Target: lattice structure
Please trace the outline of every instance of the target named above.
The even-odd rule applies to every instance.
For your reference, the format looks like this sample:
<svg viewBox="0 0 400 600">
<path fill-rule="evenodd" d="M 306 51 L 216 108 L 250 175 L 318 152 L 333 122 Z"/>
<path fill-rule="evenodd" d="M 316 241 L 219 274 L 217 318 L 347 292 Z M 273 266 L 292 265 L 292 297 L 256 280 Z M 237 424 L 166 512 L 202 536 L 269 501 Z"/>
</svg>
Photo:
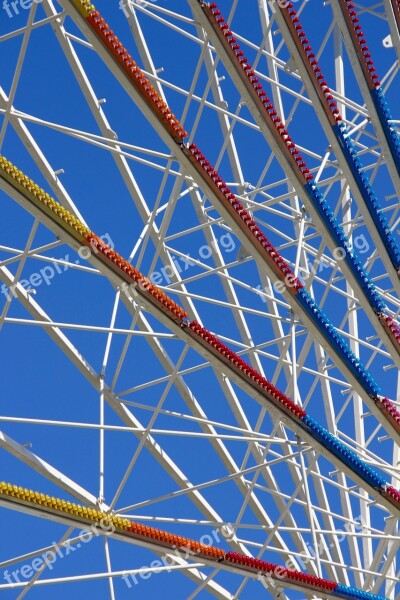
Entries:
<svg viewBox="0 0 400 600">
<path fill-rule="evenodd" d="M 0 430 L 3 470 L 0 500 L 8 543 L 0 555 L 0 591 L 11 598 L 124 597 L 232 598 L 324 598 L 397 599 L 400 495 L 399 451 L 400 417 L 399 377 L 400 355 L 399 133 L 398 105 L 399 2 L 391 0 L 372 6 L 337 0 L 325 6 L 304 2 L 208 2 L 189 0 L 179 5 L 159 1 L 45 0 L 28 7 L 22 2 L 3 3 L 0 36 L 4 72 L 0 80 L 0 286 L 0 328 L 4 382 Z"/>
</svg>

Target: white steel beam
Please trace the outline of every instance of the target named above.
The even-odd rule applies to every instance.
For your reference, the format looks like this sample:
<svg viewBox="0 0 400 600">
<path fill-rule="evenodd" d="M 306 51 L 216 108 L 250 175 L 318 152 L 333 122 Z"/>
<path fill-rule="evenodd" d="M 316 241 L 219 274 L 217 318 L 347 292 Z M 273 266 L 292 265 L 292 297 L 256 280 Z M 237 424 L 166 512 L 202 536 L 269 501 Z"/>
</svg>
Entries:
<svg viewBox="0 0 400 600">
<path fill-rule="evenodd" d="M 194 337 L 168 317 L 161 308 L 159 309 L 153 304 L 141 297 L 140 302 L 164 324 L 193 348 L 216 368 L 226 374 L 245 391 L 262 405 L 266 407 L 270 413 L 287 425 L 292 430 L 314 447 L 354 481 L 376 499 L 378 503 L 386 507 L 391 513 L 400 514 L 400 510 L 364 480 L 337 457 L 324 445 L 314 438 L 289 415 L 284 415 L 280 409 L 270 403 L 266 404 L 265 396 L 251 385 L 246 376 L 239 375 L 233 368 L 197 341 Z M 29 202 L 24 196 L 4 180 L 0 180 L 0 187 L 12 198 L 35 216 L 40 216 L 45 225 L 74 249 L 80 249 L 77 241 L 73 238 L 57 224 Z M 121 280 L 113 270 L 98 259 L 94 254 L 87 260 L 106 275 L 112 285 L 117 289 L 122 284 Z M 113 407 L 120 416 L 134 418 L 125 407 L 119 404 Z M 128 304 L 132 304 L 132 298 L 128 290 L 123 290 Z M 179 478 L 183 475 L 179 472 Z"/>
<path fill-rule="evenodd" d="M 84 504 L 90 506 L 98 507 L 99 505 L 97 498 L 82 487 L 76 482 L 69 478 L 60 471 L 16 441 L 2 431 L 0 431 L 0 447 L 8 452 L 34 470 L 48 479 L 53 483 Z"/>
<path fill-rule="evenodd" d="M 196 168 L 185 154 L 179 150 L 179 146 L 173 141 L 169 134 L 155 117 L 147 104 L 136 91 L 120 69 L 115 69 L 113 59 L 99 41 L 89 26 L 76 12 L 68 0 L 62 0 L 60 2 L 89 40 L 105 63 L 110 69 L 127 93 L 139 107 L 146 117 L 153 125 L 159 135 L 176 155 L 184 169 L 196 182 L 200 178 Z M 239 237 L 244 245 L 252 253 L 262 269 L 266 270 L 270 276 L 274 280 L 276 276 L 267 266 L 261 251 L 261 247 L 252 236 L 247 237 L 227 210 L 223 208 L 216 196 L 214 188 L 203 179 L 200 183 L 203 190 L 214 204 L 216 208 Z M 341 356 L 334 352 L 312 320 L 303 312 L 302 317 L 305 324 L 328 353 L 334 357 L 341 370 L 353 387 L 360 395 L 378 420 L 382 422 L 382 414 L 365 391 L 359 381 L 352 373 Z M 251 95 L 246 91 L 235 69 L 228 69 L 251 109 L 254 103 Z M 390 422 L 385 420 L 384 426 L 394 439 L 398 439 L 398 434 Z M 297 303 L 291 295 L 287 294 L 287 300 L 295 311 L 299 311 Z M 267 129 L 263 119 L 258 119 L 258 123 L 263 133 L 267 134 Z M 203 15 L 195 0 L 188 0 L 195 12 L 199 11 Z M 343 269 L 350 281 L 354 280 L 352 273 L 344 264 Z M 369 304 L 365 310 L 371 312 L 372 323 L 375 323 L 376 316 Z M 393 358 L 400 369 L 400 355 L 396 354 Z M 314 219 L 320 220 L 319 214 L 315 210 L 312 215 Z M 275 143 L 271 146 L 274 152 L 281 152 Z M 254 114 L 258 116 L 258 109 L 254 106 Z M 383 328 L 379 326 L 380 334 Z"/>
</svg>

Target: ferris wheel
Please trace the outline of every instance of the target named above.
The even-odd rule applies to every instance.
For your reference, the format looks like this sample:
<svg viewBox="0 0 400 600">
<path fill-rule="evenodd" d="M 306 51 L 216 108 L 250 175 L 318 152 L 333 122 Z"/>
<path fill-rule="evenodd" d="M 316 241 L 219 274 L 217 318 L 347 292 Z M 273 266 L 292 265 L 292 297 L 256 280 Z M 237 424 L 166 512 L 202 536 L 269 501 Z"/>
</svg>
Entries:
<svg viewBox="0 0 400 600">
<path fill-rule="evenodd" d="M 1 513 L 0 592 L 4 598 L 162 598 L 279 599 L 399 599 L 400 429 L 400 177 L 399 103 L 400 1 L 245 0 L 211 2 L 176 0 L 6 0 L 0 4 L 0 204 L 0 325 L 2 392 L 0 419 L 0 503 Z"/>
</svg>

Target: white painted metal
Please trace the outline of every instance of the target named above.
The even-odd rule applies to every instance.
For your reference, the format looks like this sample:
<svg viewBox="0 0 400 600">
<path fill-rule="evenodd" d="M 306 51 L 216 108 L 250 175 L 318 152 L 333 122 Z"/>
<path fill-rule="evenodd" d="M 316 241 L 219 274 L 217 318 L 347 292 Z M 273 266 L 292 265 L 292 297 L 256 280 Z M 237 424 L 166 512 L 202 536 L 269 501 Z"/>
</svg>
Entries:
<svg viewBox="0 0 400 600">
<path fill-rule="evenodd" d="M 30 467 L 34 489 L 56 484 L 62 498 L 67 492 L 88 505 L 96 504 L 152 526 L 198 538 L 226 526 L 234 533 L 230 549 L 333 578 L 395 599 L 398 594 L 398 529 L 389 504 L 373 502 L 373 494 L 309 437 L 281 422 L 279 414 L 253 402 L 255 394 L 207 353 L 197 357 L 160 313 L 157 321 L 119 289 L 120 280 L 96 261 L 77 265 L 63 242 L 72 242 L 47 220 L 39 219 L 62 240 L 37 241 L 38 213 L 23 244 L 17 239 L 0 240 L 0 282 L 16 290 L 11 302 L 0 296 L 0 337 L 24 329 L 30 336 L 45 333 L 93 390 L 95 402 L 92 418 L 37 416 L 32 412 L 0 414 L 2 456 Z M 31 158 L 56 198 L 84 221 L 93 221 L 89 203 L 70 191 L 71 182 L 61 145 L 56 160 L 43 145 L 43 133 L 60 136 L 101 157 L 106 153 L 120 195 L 113 208 L 129 207 L 134 234 L 127 240 L 131 261 L 147 273 L 170 267 L 170 281 L 160 284 L 175 295 L 191 316 L 215 332 L 284 391 L 295 398 L 362 457 L 400 488 L 399 451 L 354 392 L 358 384 L 336 370 L 312 330 L 304 327 L 246 245 L 227 252 L 220 237 L 232 233 L 230 226 L 210 205 L 211 191 L 187 178 L 188 165 L 147 111 L 163 142 L 114 126 L 119 120 L 86 59 L 95 50 L 117 76 L 112 89 L 125 103 L 130 91 L 92 35 L 80 38 L 67 15 L 71 3 L 46 0 L 25 14 L 27 27 L 14 15 L 0 39 L 0 57 L 7 51 L 6 42 L 24 40 L 16 55 L 18 66 L 11 90 L 1 79 L 0 111 L 4 153 L 18 164 L 10 129 L 16 133 Z M 212 121 L 213 138 L 200 144 L 257 221 L 279 243 L 278 248 L 301 276 L 309 275 L 307 285 L 328 313 L 338 299 L 337 325 L 374 374 L 393 374 L 393 359 L 369 327 L 367 336 L 362 332 L 369 315 L 362 307 L 352 312 L 353 292 L 300 203 L 286 174 L 277 172 L 276 162 L 219 60 L 187 6 L 129 0 L 128 22 L 116 4 L 98 0 L 98 7 L 123 41 L 197 141 Z M 229 581 L 219 568 L 170 555 L 175 564 L 170 573 L 158 574 L 134 553 L 129 570 L 119 567 L 120 553 L 107 537 L 99 552 L 99 568 L 87 576 L 41 571 L 17 591 L 22 599 L 38 586 L 44 600 L 60 590 L 90 589 L 91 582 L 102 582 L 105 598 L 127 597 L 133 591 L 119 587 L 123 575 L 130 572 L 140 578 L 140 593 L 146 594 L 144 574 L 157 584 L 159 597 L 178 589 L 184 573 L 192 587 L 185 597 L 252 598 L 279 594 L 291 600 L 292 589 L 265 589 L 238 572 Z M 229 15 L 239 41 L 255 60 L 259 74 L 288 124 L 312 106 L 279 33 L 274 12 L 266 1 L 247 0 L 254 20 L 254 32 L 236 17 L 242 8 L 241 2 L 225 2 L 222 8 Z M 91 120 L 84 127 L 62 117 L 62 97 L 58 120 L 21 103 L 18 92 L 32 37 L 47 33 L 67 64 Z M 55 310 L 43 288 L 27 292 L 19 281 L 32 269 L 55 263 L 93 292 L 84 298 L 87 307 L 104 303 L 103 318 L 95 322 Z M 373 178 L 384 170 L 364 108 L 352 94 L 342 48 L 337 42 L 332 55 L 337 29 L 333 20 L 318 51 L 336 67 L 336 96 L 353 120 L 360 150 L 365 154 Z M 95 439 L 94 483 L 76 482 L 65 463 L 65 448 L 49 447 L 45 454 L 23 446 L 27 438 L 17 433 L 21 427 L 32 432 L 72 432 L 77 440 Z M 335 198 L 337 213 L 353 237 L 365 229 L 358 205 L 349 207 L 346 184 L 327 146 L 316 147 L 300 136 L 301 152 L 311 161 L 324 191 L 343 189 Z M 21 539 L 19 553 L 0 555 L 0 569 L 17 567 L 51 548 L 51 541 L 29 545 Z M 383 272 L 376 272 L 373 247 L 363 258 L 395 315 L 400 303 Z M 146 457 L 170 482 L 162 489 L 147 476 L 147 495 L 139 493 L 146 483 L 136 475 Z M 148 27 L 176 44 L 176 65 L 159 56 Z M 151 359 L 152 379 L 139 378 L 132 357 L 134 350 Z M 93 358 L 89 344 L 80 352 L 78 336 L 101 341 L 100 362 Z M 263 159 L 254 172 L 249 168 L 245 135 Z M 390 188 L 387 208 L 393 228 L 399 227 L 400 212 Z M 197 59 L 189 52 L 191 80 L 179 77 L 185 49 L 197 48 Z M 153 199 L 143 183 L 143 168 L 160 184 Z M 41 389 L 32 391 L 32 402 L 39 404 L 49 385 L 43 369 Z M 208 469 L 196 469 L 198 444 L 203 444 Z M 133 438 L 129 450 L 117 455 L 109 436 L 126 449 L 124 440 Z M 202 245 L 215 249 L 210 259 L 192 251 Z M 106 277 L 111 284 L 108 304 L 100 286 Z M 189 205 L 194 216 L 189 222 L 178 221 Z M 18 525 L 19 514 L 3 508 L 4 514 Z M 109 232 L 119 247 L 123 241 L 115 229 Z M 305 20 L 311 6 L 298 4 Z M 183 267 L 188 252 L 192 253 L 189 269 Z M 29 206 L 3 186 L 25 209 Z M 396 82 L 396 71 L 390 71 L 388 81 Z M 68 529 L 63 538 L 78 540 Z M 82 406 L 90 405 L 90 398 L 81 397 Z M 56 285 L 68 285 L 61 276 Z M 397 399 L 391 386 L 387 394 Z M 195 380 L 207 382 L 206 390 Z M 75 23 L 82 25 L 71 8 Z M 21 358 L 28 350 L 20 346 Z M 153 546 L 154 556 L 163 555 Z"/>
</svg>

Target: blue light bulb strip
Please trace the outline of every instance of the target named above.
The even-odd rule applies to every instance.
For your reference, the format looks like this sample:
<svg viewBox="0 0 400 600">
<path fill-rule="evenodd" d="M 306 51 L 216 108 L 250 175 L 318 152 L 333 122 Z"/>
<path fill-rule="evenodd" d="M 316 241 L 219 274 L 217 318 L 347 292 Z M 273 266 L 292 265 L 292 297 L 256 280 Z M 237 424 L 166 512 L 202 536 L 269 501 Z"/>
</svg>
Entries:
<svg viewBox="0 0 400 600">
<path fill-rule="evenodd" d="M 395 128 L 390 123 L 392 116 L 389 108 L 371 55 L 361 25 L 355 6 L 351 0 L 340 0 L 339 5 L 344 15 L 350 35 L 359 59 L 360 63 L 363 67 L 365 79 L 381 125 L 392 156 L 399 174 L 400 174 L 400 139 Z"/>
<path fill-rule="evenodd" d="M 354 598 L 358 600 L 387 600 L 386 598 L 378 595 L 374 594 L 352 587 L 348 586 L 338 583 L 336 590 L 334 592 L 335 595 L 346 598 Z"/>
<path fill-rule="evenodd" d="M 346 364 L 353 374 L 359 381 L 370 397 L 375 398 L 382 393 L 381 389 L 367 370 L 353 352 L 347 343 L 315 301 L 310 295 L 308 291 L 303 288 L 297 292 L 297 299 L 307 313 L 317 325 L 320 331 L 325 338 L 335 349 L 337 353 L 341 355 Z"/>
<path fill-rule="evenodd" d="M 319 215 L 336 246 L 336 250 L 340 250 L 344 261 L 353 275 L 364 296 L 393 342 L 399 344 L 397 326 L 391 322 L 392 317 L 387 313 L 387 306 L 369 277 L 340 224 L 318 186 L 300 153 L 250 64 L 226 21 L 215 3 L 208 5 L 199 0 L 203 10 L 207 13 L 210 24 L 221 35 L 225 38 L 228 46 L 227 51 L 240 73 L 244 73 L 258 97 L 260 108 L 272 133 L 289 154 L 287 160 L 297 170 L 301 184 L 309 200 Z M 283 259 L 272 246 L 241 204 L 199 149 L 193 143 L 187 150 L 206 172 L 221 193 L 250 228 L 254 235 L 281 269 L 281 280 L 287 283 L 289 274 L 294 283 L 290 291 L 327 341 L 368 395 L 382 410 L 381 389 L 351 350 L 347 343 L 297 279 Z M 315 71 L 319 68 L 297 17 L 289 2 L 290 14 L 296 21 L 296 30 L 302 38 L 302 45 L 306 44 L 304 49 Z M 339 111 L 322 74 L 318 72 L 318 77 L 322 77 L 320 84 L 323 90 L 337 125 L 341 118 Z M 394 428 L 398 430 L 397 412 L 394 407 L 395 416 L 384 406 L 383 414 L 392 421 L 396 421 Z M 363 168 L 357 157 L 349 151 L 349 155 L 358 167 Z M 380 227 L 385 228 L 386 221 L 378 220 Z M 395 244 L 392 245 L 393 255 L 397 257 Z M 344 144 L 347 148 L 344 136 L 338 128 Z M 350 140 L 347 145 L 351 148 Z"/>
<path fill-rule="evenodd" d="M 381 205 L 370 183 L 368 178 L 363 171 L 363 166 L 357 155 L 357 151 L 353 141 L 347 135 L 347 130 L 346 125 L 342 122 L 333 126 L 333 130 L 342 148 L 344 154 L 373 220 L 380 236 L 384 242 L 392 262 L 397 271 L 400 269 L 400 247 L 390 230 L 390 226 L 386 218 L 381 211 Z"/>
<path fill-rule="evenodd" d="M 312 418 L 308 414 L 301 419 L 313 437 L 322 443 L 323 445 L 331 450 L 333 454 L 343 461 L 351 470 L 357 473 L 360 477 L 374 488 L 379 490 L 386 489 L 387 484 L 386 480 L 382 477 L 361 459 L 358 456 L 354 451 L 348 448 L 337 438 Z"/>
<path fill-rule="evenodd" d="M 378 88 L 371 89 L 370 92 L 384 132 L 399 174 L 400 176 L 400 138 L 394 126 L 389 122 L 393 119 L 383 91 L 381 87 Z"/>
<path fill-rule="evenodd" d="M 356 280 L 364 291 L 367 298 L 374 310 L 378 314 L 384 312 L 387 307 L 365 270 L 356 252 L 352 249 L 351 244 L 342 227 L 334 216 L 333 212 L 316 183 L 312 181 L 305 183 L 305 190 L 310 200 L 319 213 L 333 237 L 337 246 L 345 252 L 344 259 L 351 269 Z"/>
</svg>

